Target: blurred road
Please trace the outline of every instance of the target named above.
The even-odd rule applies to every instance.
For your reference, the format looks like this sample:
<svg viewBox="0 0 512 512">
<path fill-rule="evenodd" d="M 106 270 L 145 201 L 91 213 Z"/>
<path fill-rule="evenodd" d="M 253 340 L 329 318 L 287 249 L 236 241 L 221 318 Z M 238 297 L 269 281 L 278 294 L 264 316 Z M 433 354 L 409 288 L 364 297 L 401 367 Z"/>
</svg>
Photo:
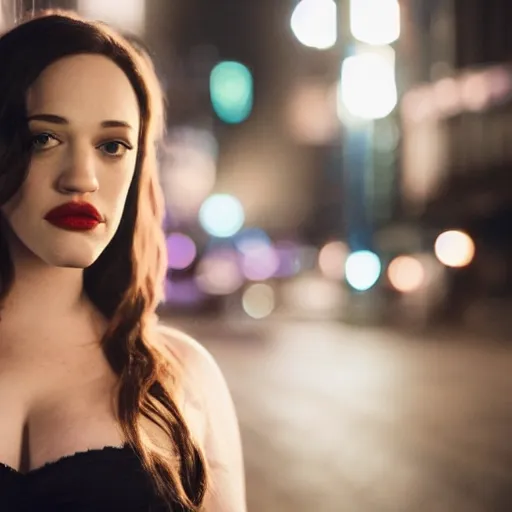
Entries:
<svg viewBox="0 0 512 512">
<path fill-rule="evenodd" d="M 436 340 L 323 323 L 231 324 L 199 321 L 195 323 L 174 323 L 198 338 L 214 354 L 228 381 L 237 407 L 242 430 L 247 472 L 249 512 L 512 512 L 512 346 L 476 340 Z"/>
</svg>

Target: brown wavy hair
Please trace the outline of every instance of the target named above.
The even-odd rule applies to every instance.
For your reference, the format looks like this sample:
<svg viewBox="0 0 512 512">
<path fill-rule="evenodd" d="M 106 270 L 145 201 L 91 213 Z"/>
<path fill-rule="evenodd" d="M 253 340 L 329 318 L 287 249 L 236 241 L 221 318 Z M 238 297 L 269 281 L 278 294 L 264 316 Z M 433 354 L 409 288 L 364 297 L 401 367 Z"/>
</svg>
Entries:
<svg viewBox="0 0 512 512">
<path fill-rule="evenodd" d="M 123 37 L 103 23 L 87 21 L 73 13 L 62 11 L 45 11 L 18 25 L 0 38 L 0 205 L 8 201 L 24 182 L 30 161 L 30 139 L 26 118 L 26 95 L 30 86 L 48 65 L 64 57 L 79 54 L 98 54 L 108 57 L 122 69 L 130 81 L 138 99 L 141 116 L 138 151 L 133 178 L 120 225 L 112 240 L 98 259 L 84 271 L 84 288 L 90 300 L 109 322 L 101 342 L 106 358 L 119 379 L 118 420 L 127 442 L 139 456 L 157 491 L 173 510 L 196 511 L 200 509 L 206 489 L 206 470 L 203 455 L 193 439 L 175 400 L 179 384 L 176 370 L 179 363 L 163 356 L 152 339 L 156 307 L 162 298 L 166 267 L 164 235 L 162 228 L 163 202 L 157 171 L 157 150 L 164 131 L 164 102 L 159 82 L 150 60 L 141 48 L 136 48 Z M 15 278 L 14 265 L 9 255 L 7 243 L 0 229 L 0 303 L 6 298 Z M 165 433 L 172 449 L 172 453 L 161 450 L 143 427 L 143 418 Z"/>
</svg>

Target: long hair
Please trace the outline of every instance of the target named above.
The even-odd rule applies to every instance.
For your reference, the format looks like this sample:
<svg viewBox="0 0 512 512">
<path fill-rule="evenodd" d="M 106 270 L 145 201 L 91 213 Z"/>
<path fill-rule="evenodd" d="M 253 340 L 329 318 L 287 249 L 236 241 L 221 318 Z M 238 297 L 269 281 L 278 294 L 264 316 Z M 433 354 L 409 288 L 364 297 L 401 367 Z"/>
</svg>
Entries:
<svg viewBox="0 0 512 512">
<path fill-rule="evenodd" d="M 47 66 L 59 59 L 76 54 L 98 54 L 108 57 L 121 68 L 130 81 L 138 100 L 141 118 L 137 159 L 121 222 L 112 240 L 97 260 L 84 271 L 84 288 L 87 296 L 109 322 L 101 342 L 106 359 L 119 379 L 118 420 L 127 442 L 139 456 L 157 491 L 174 510 L 195 511 L 200 508 L 206 490 L 206 473 L 203 455 L 193 440 L 175 400 L 177 386 L 176 365 L 160 353 L 151 342 L 156 308 L 162 297 L 166 266 L 164 235 L 162 230 L 163 202 L 157 171 L 157 144 L 163 134 L 164 114 L 162 93 L 151 62 L 140 48 L 136 49 L 124 38 L 103 23 L 83 20 L 72 12 L 46 11 L 14 28 L 0 38 L 0 205 L 8 201 L 24 182 L 30 161 L 30 140 L 26 118 L 26 97 L 28 89 Z M 0 304 L 6 297 L 15 280 L 14 266 L 0 228 Z M 141 425 L 144 418 L 165 433 L 172 448 L 172 453 L 162 453 Z"/>
</svg>

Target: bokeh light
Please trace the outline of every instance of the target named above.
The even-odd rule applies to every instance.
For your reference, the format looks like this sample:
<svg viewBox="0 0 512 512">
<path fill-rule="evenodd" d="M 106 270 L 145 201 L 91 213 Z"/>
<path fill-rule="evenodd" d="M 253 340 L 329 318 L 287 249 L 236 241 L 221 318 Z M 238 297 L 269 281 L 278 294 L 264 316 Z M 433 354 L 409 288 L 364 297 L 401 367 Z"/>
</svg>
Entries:
<svg viewBox="0 0 512 512">
<path fill-rule="evenodd" d="M 418 123 L 427 119 L 432 120 L 453 116 L 465 111 L 476 112 L 484 110 L 494 105 L 499 104 L 509 98 L 512 88 L 512 82 L 509 71 L 501 65 L 490 67 L 484 70 L 466 71 L 457 76 L 444 77 L 428 85 L 424 84 L 410 88 L 401 98 L 401 113 L 405 122 Z"/>
<path fill-rule="evenodd" d="M 351 253 L 347 259 L 345 267 L 345 273 L 346 279 L 349 285 L 356 290 L 360 291 L 364 291 L 368 290 L 375 285 L 379 278 L 381 273 L 381 263 L 379 258 L 374 252 L 363 250 Z"/>
<path fill-rule="evenodd" d="M 252 228 L 243 231 L 235 237 L 234 242 L 241 254 L 242 260 L 242 272 L 248 280 L 255 281 L 262 281 L 274 276 L 279 267 L 279 257 L 269 237 L 263 230 L 256 228 Z"/>
<path fill-rule="evenodd" d="M 318 49 L 326 49 L 332 47 L 336 43 L 337 37 L 337 8 L 336 3 L 332 0 L 302 0 L 296 7 L 293 12 L 291 19 L 291 26 L 292 30 L 299 41 L 306 46 Z"/>
<path fill-rule="evenodd" d="M 350 0 L 350 29 L 354 38 L 364 43 L 375 45 L 384 45 L 389 44 L 397 40 L 400 35 L 400 8 L 397 0 Z"/>
<path fill-rule="evenodd" d="M 244 284 L 244 279 L 240 269 L 239 256 L 235 250 L 223 249 L 217 249 L 205 255 L 199 263 L 196 276 L 196 282 L 199 289 L 208 294 L 213 295 L 228 295 L 239 289 Z"/>
<path fill-rule="evenodd" d="M 272 287 L 266 284 L 258 283 L 250 286 L 243 292 L 242 302 L 243 308 L 247 315 L 255 319 L 262 319 L 269 316 L 273 311 L 275 307 L 275 293 Z"/>
<path fill-rule="evenodd" d="M 199 214 L 199 218 L 201 225 L 206 232 L 216 237 L 225 238 L 235 235 L 243 226 L 245 219 L 244 210 L 239 200 L 233 196 L 228 194 L 216 194 L 209 197 L 202 205 Z"/>
<path fill-rule="evenodd" d="M 252 247 L 243 257 L 242 266 L 243 272 L 246 278 L 252 281 L 262 281 L 270 278 L 274 276 L 279 267 L 279 258 L 277 253 L 273 247 L 268 245 L 260 244 Z"/>
<path fill-rule="evenodd" d="M 336 280 L 342 280 L 345 274 L 345 266 L 348 250 L 346 244 L 340 241 L 333 241 L 324 245 L 320 251 L 318 261 L 319 267 L 323 275 L 328 278 Z"/>
<path fill-rule="evenodd" d="M 271 245 L 271 240 L 268 234 L 263 230 L 259 228 L 246 228 L 237 233 L 233 239 L 233 243 L 238 250 L 243 254 L 250 250 L 254 245 Z"/>
<path fill-rule="evenodd" d="M 480 72 L 481 73 L 468 73 L 462 78 L 461 89 L 462 102 L 467 110 L 476 112 L 484 109 L 492 101 L 492 95 L 490 85 L 486 75 Z"/>
<path fill-rule="evenodd" d="M 395 77 L 394 51 L 389 46 L 383 51 L 365 51 L 356 55 L 348 57 L 343 61 L 341 80 L 339 90 L 339 102 L 338 109 L 341 120 L 345 109 L 352 116 L 367 120 L 384 118 L 390 114 L 397 104 L 398 99 Z"/>
<path fill-rule="evenodd" d="M 172 269 L 181 270 L 185 269 L 191 265 L 195 259 L 197 252 L 195 242 L 188 236 L 181 233 L 172 233 L 167 237 L 166 241 L 168 260 L 168 267 Z"/>
<path fill-rule="evenodd" d="M 390 262 L 387 273 L 389 281 L 395 289 L 403 293 L 412 292 L 420 288 L 425 283 L 425 269 L 419 260 L 411 256 L 398 256 Z"/>
<path fill-rule="evenodd" d="M 435 253 L 440 262 L 449 267 L 459 268 L 469 265 L 473 259 L 475 254 L 475 245 L 472 239 L 467 233 L 456 230 L 451 230 L 443 233 L 438 237 L 435 243 Z"/>
<path fill-rule="evenodd" d="M 235 61 L 224 61 L 217 64 L 212 71 L 210 77 L 210 94 L 213 108 L 215 112 L 221 120 L 227 123 L 234 124 L 242 122 L 248 117 L 251 112 L 253 104 L 253 80 L 252 75 L 248 68 L 243 64 Z"/>
<path fill-rule="evenodd" d="M 194 278 L 187 278 L 178 280 L 167 279 L 165 284 L 166 302 L 167 304 L 181 307 L 196 306 L 202 302 L 205 298 L 205 294 L 198 288 Z"/>
</svg>

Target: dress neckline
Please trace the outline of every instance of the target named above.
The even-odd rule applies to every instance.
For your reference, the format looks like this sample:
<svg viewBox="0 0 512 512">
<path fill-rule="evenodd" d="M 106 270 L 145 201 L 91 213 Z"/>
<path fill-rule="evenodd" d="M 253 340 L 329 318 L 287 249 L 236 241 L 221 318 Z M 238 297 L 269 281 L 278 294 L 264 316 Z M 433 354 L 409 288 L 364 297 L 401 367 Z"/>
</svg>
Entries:
<svg viewBox="0 0 512 512">
<path fill-rule="evenodd" d="M 3 462 L 0 462 L 0 468 L 3 468 L 18 477 L 31 477 L 52 469 L 54 469 L 67 462 L 78 460 L 85 459 L 102 454 L 115 453 L 122 453 L 126 451 L 131 450 L 130 446 L 127 442 L 119 446 L 105 446 L 101 448 L 96 448 L 77 451 L 71 454 L 63 456 L 53 461 L 49 461 L 38 467 L 32 469 L 26 472 L 22 472 Z"/>
</svg>

